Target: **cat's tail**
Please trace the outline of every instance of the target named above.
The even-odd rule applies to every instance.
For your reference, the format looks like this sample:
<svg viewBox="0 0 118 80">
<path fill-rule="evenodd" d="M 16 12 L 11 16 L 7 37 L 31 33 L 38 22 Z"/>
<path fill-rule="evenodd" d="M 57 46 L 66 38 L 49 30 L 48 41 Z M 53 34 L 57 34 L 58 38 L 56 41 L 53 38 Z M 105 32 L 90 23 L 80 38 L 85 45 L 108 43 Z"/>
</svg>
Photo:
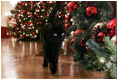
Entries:
<svg viewBox="0 0 118 80">
<path fill-rule="evenodd" d="M 43 42 L 42 37 L 42 28 L 40 31 L 39 37 L 40 35 L 40 42 Z"/>
<path fill-rule="evenodd" d="M 61 5 L 60 1 L 56 1 L 55 7 L 53 9 L 50 14 L 47 22 L 49 23 L 53 23 L 55 18 L 55 15 L 59 9 Z"/>
</svg>

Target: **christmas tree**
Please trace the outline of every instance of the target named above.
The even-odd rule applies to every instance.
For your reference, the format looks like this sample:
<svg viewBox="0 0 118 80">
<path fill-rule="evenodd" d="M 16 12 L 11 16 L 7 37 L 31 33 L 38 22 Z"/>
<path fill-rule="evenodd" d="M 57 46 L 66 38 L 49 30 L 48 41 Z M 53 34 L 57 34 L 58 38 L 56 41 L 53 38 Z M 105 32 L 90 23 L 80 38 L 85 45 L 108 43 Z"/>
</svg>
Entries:
<svg viewBox="0 0 118 80">
<path fill-rule="evenodd" d="M 41 36 L 39 36 L 41 28 L 47 23 L 47 20 L 49 15 L 55 4 L 55 1 L 22 1 L 18 2 L 14 10 L 11 10 L 12 15 L 13 13 L 12 17 L 10 16 L 9 15 L 9 20 L 11 20 L 11 18 L 14 18 L 14 23 L 16 24 L 8 26 L 11 28 L 8 29 L 10 33 L 12 36 L 13 37 L 14 37 L 20 40 L 39 40 L 39 37 Z M 69 20 L 68 17 L 69 19 L 69 12 L 65 9 L 67 9 L 66 6 L 68 2 L 62 2 L 61 7 L 57 13 L 56 16 L 55 21 L 58 23 L 62 23 L 65 19 L 65 18 Z M 65 27 L 70 27 L 68 26 L 72 24 L 68 24 L 70 23 L 67 21 Z"/>
<path fill-rule="evenodd" d="M 67 6 L 68 10 L 71 12 L 72 16 L 71 21 L 72 21 L 72 25 L 67 29 L 67 42 L 75 53 L 74 56 L 75 61 L 79 61 L 85 68 L 86 69 L 97 71 L 101 71 L 109 73 L 109 77 L 107 78 L 116 78 L 116 44 L 115 46 L 116 40 L 116 18 L 111 16 L 112 12 L 113 12 L 113 8 L 110 2 L 104 1 L 85 1 L 75 2 L 73 1 L 67 4 Z M 109 39 L 113 39 L 113 43 L 112 40 Z"/>
</svg>

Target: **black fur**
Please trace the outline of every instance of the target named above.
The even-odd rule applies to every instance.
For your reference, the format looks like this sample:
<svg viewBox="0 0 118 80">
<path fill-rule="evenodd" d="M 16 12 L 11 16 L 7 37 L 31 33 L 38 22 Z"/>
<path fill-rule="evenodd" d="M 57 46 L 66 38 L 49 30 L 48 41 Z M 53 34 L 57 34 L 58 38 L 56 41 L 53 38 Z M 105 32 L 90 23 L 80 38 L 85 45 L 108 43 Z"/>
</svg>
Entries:
<svg viewBox="0 0 118 80">
<path fill-rule="evenodd" d="M 44 57 L 44 62 L 43 67 L 47 67 L 49 62 L 50 66 L 50 70 L 52 74 L 55 74 L 57 70 L 58 57 L 62 42 L 64 40 L 65 36 L 65 29 L 63 25 L 64 24 L 60 24 L 54 23 L 54 17 L 56 13 L 60 6 L 60 2 L 58 1 L 57 1 L 55 6 L 50 15 L 48 19 L 48 23 L 44 26 L 41 32 L 41 37 L 43 45 Z"/>
</svg>

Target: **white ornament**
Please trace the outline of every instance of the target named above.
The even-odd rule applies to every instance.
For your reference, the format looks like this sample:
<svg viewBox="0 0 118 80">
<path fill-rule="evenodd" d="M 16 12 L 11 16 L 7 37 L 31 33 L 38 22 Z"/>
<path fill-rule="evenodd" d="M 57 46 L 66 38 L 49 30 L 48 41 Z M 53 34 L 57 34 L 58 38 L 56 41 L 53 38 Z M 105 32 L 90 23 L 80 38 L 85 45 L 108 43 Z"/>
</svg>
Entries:
<svg viewBox="0 0 118 80">
<path fill-rule="evenodd" d="M 116 36 L 113 36 L 111 39 L 111 41 L 114 42 L 112 43 L 116 45 Z"/>
<path fill-rule="evenodd" d="M 37 12 L 40 12 L 40 10 L 37 10 Z"/>
<path fill-rule="evenodd" d="M 7 35 L 9 35 L 9 32 L 7 32 Z"/>
<path fill-rule="evenodd" d="M 32 28 L 34 29 L 34 25 Z"/>
<path fill-rule="evenodd" d="M 27 3 L 25 3 L 25 6 L 27 6 Z"/>
<path fill-rule="evenodd" d="M 74 36 L 74 31 L 71 31 L 70 38 L 73 38 Z"/>
<path fill-rule="evenodd" d="M 71 24 L 74 25 L 74 22 Z"/>
<path fill-rule="evenodd" d="M 21 22 L 21 20 L 18 21 Z"/>
<path fill-rule="evenodd" d="M 61 16 L 58 17 L 61 18 Z"/>
<path fill-rule="evenodd" d="M 32 29 L 30 26 L 29 29 Z"/>
<path fill-rule="evenodd" d="M 22 19 L 25 20 L 25 18 Z"/>
<path fill-rule="evenodd" d="M 26 36 L 29 36 L 29 34 L 26 34 Z"/>
<path fill-rule="evenodd" d="M 22 22 L 20 25 L 22 26 Z"/>
<path fill-rule="evenodd" d="M 70 15 L 70 13 L 67 13 L 67 15 Z"/>
<path fill-rule="evenodd" d="M 36 12 L 33 13 L 36 14 Z"/>
<path fill-rule="evenodd" d="M 45 9 L 42 9 L 42 11 L 45 11 Z"/>
<path fill-rule="evenodd" d="M 36 30 L 36 33 L 38 33 L 38 30 Z"/>
<path fill-rule="evenodd" d="M 37 37 L 37 35 L 34 36 Z"/>
<path fill-rule="evenodd" d="M 29 35 L 32 36 L 32 34 Z"/>
<path fill-rule="evenodd" d="M 73 19 L 70 19 L 70 21 L 73 21 Z"/>
</svg>

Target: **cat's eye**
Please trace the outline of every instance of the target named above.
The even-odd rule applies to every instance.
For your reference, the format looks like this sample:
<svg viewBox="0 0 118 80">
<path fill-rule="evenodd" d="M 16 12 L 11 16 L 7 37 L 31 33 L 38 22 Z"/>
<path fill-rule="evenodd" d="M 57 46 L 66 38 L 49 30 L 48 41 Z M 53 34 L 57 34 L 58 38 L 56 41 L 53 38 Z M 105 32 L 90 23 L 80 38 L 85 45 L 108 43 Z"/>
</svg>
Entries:
<svg viewBox="0 0 118 80">
<path fill-rule="evenodd" d="M 64 36 L 65 33 L 60 34 L 63 36 Z"/>
<path fill-rule="evenodd" d="M 54 36 L 57 36 L 56 32 L 55 34 L 54 32 Z"/>
</svg>

